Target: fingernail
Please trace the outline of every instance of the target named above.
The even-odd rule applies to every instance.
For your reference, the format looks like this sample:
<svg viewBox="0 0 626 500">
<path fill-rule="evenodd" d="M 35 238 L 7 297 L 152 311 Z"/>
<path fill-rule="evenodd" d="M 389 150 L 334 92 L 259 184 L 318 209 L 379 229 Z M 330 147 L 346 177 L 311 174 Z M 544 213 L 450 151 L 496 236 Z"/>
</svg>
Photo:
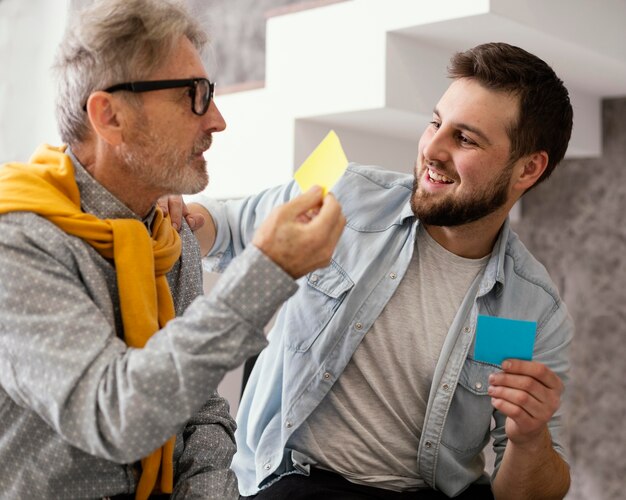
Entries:
<svg viewBox="0 0 626 500">
<path fill-rule="evenodd" d="M 495 376 L 494 374 L 490 374 L 488 379 L 490 384 L 494 383 L 495 381 Z"/>
<path fill-rule="evenodd" d="M 178 230 L 178 224 L 174 222 L 172 223 L 172 227 L 176 230 Z"/>
<path fill-rule="evenodd" d="M 502 365 L 503 369 L 509 369 L 511 366 L 511 362 L 507 360 L 505 361 L 503 361 Z"/>
</svg>

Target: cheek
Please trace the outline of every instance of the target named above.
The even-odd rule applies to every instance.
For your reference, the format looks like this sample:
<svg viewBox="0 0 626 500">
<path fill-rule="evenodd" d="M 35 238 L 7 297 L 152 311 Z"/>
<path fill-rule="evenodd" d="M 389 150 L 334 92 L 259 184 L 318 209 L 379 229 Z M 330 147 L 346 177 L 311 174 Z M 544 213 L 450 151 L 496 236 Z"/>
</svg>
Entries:
<svg viewBox="0 0 626 500">
<path fill-rule="evenodd" d="M 455 168 L 461 181 L 474 186 L 486 184 L 493 180 L 494 176 L 493 166 L 490 162 L 486 161 L 482 158 L 477 158 L 470 155 L 465 157 L 459 155 L 455 161 Z"/>
</svg>

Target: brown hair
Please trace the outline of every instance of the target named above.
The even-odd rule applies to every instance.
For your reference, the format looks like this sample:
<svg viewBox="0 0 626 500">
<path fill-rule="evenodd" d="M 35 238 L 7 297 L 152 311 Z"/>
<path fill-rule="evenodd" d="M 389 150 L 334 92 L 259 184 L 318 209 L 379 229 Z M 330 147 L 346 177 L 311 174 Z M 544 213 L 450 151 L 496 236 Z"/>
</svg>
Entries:
<svg viewBox="0 0 626 500">
<path fill-rule="evenodd" d="M 520 48 L 503 43 L 486 43 L 456 54 L 452 57 L 448 69 L 448 76 L 452 78 L 472 78 L 488 89 L 507 92 L 518 96 L 520 105 L 517 122 L 512 124 L 507 131 L 511 144 L 510 160 L 514 161 L 528 154 L 539 151 L 545 151 L 548 155 L 548 164 L 545 171 L 532 188 L 547 178 L 565 155 L 572 131 L 573 113 L 567 89 L 548 64 L 536 56 Z"/>
</svg>

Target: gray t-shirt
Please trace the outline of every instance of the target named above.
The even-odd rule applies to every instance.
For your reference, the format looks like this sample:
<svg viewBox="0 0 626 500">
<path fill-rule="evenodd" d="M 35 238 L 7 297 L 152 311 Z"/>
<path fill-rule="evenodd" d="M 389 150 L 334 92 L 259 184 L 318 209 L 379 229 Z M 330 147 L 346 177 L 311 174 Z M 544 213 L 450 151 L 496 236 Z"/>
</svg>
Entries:
<svg viewBox="0 0 626 500">
<path fill-rule="evenodd" d="M 321 403 L 289 440 L 288 446 L 303 453 L 317 462 L 317 467 L 333 471 L 354 482 L 397 491 L 412 490 L 427 486 L 417 471 L 417 452 L 433 374 L 445 336 L 469 287 L 486 265 L 489 256 L 478 259 L 466 259 L 451 253 L 436 243 L 422 226 L 418 232 L 413 257 L 398 289 L 361 343 L 344 371 Z"/>
</svg>

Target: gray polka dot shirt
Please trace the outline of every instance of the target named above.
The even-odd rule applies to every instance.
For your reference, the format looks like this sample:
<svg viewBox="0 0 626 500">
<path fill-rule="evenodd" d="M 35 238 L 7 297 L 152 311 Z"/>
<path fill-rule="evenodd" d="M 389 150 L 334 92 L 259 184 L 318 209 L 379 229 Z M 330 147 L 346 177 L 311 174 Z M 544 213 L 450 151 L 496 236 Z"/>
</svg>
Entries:
<svg viewBox="0 0 626 500">
<path fill-rule="evenodd" d="M 0 215 L 0 465 L 0 499 L 63 499 L 99 498 L 134 492 L 137 481 L 137 462 L 175 434 L 175 487 L 172 498 L 238 498 L 236 479 L 229 467 L 234 451 L 234 422 L 228 414 L 228 405 L 215 391 L 224 374 L 267 345 L 262 329 L 283 301 L 295 292 L 297 284 L 253 246 L 249 247 L 225 272 L 209 296 L 202 295 L 200 258 L 196 240 L 186 224 L 181 233 L 184 253 L 167 276 L 178 316 L 152 337 L 143 349 L 131 349 L 124 344 L 114 266 L 86 243 L 61 231 L 47 220 L 28 212 Z M 83 210 L 102 218 L 138 218 L 91 177 L 73 157 Z"/>
</svg>

